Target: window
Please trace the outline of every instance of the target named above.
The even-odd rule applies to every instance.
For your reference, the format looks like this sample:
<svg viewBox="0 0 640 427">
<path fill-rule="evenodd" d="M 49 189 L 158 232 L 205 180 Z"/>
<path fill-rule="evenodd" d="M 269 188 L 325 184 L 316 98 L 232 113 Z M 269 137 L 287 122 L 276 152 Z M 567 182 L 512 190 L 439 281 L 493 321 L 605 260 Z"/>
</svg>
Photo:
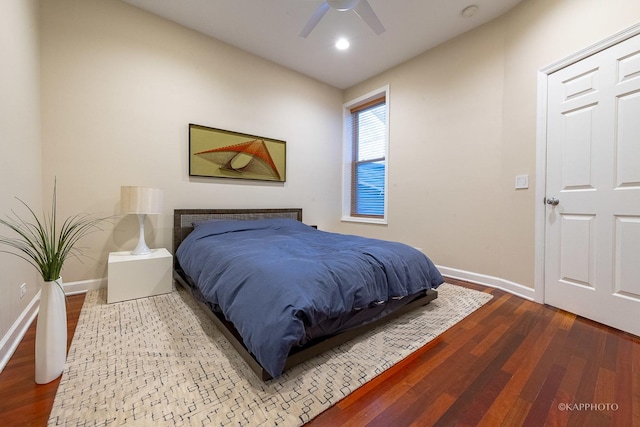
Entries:
<svg viewBox="0 0 640 427">
<path fill-rule="evenodd" d="M 364 98 L 345 105 L 345 170 L 345 183 L 343 209 L 343 219 L 355 221 L 374 222 L 386 222 L 387 169 L 388 133 L 387 106 L 387 95 L 386 90 L 377 92 Z"/>
</svg>

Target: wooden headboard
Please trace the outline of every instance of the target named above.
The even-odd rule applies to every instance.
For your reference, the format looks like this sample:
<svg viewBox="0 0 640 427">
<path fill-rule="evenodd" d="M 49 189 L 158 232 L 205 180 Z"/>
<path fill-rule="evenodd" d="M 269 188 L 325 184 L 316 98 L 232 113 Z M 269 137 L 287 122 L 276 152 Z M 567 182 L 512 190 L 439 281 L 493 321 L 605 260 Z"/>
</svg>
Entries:
<svg viewBox="0 0 640 427">
<path fill-rule="evenodd" d="M 193 222 L 211 219 L 230 220 L 251 220 L 277 218 L 287 218 L 302 221 L 302 208 L 266 208 L 264 209 L 174 209 L 174 218 L 173 251 L 174 254 L 180 244 L 187 235 L 193 231 Z"/>
</svg>

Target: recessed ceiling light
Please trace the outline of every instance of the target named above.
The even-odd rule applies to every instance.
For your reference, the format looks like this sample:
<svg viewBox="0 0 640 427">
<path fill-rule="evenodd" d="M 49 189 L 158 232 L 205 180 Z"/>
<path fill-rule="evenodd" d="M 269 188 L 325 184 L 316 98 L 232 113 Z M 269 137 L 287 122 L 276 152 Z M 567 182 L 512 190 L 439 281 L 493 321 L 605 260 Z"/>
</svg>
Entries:
<svg viewBox="0 0 640 427">
<path fill-rule="evenodd" d="M 462 10 L 461 15 L 464 17 L 468 18 L 473 16 L 477 13 L 478 9 L 478 6 L 476 5 L 471 5 Z"/>
<path fill-rule="evenodd" d="M 350 44 L 348 40 L 344 38 L 339 38 L 335 44 L 335 47 L 339 50 L 345 50 L 349 48 Z"/>
</svg>

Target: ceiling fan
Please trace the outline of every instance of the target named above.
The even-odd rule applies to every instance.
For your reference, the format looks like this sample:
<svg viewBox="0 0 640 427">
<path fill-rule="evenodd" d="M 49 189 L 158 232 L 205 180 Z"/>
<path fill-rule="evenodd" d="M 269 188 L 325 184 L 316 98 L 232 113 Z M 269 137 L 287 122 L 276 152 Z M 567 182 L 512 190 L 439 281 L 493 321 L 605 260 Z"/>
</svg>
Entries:
<svg viewBox="0 0 640 427">
<path fill-rule="evenodd" d="M 331 8 L 340 11 L 353 11 L 378 35 L 386 31 L 381 22 L 367 0 L 325 0 L 316 10 L 313 14 L 300 33 L 299 36 L 306 38 L 329 10 Z"/>
</svg>

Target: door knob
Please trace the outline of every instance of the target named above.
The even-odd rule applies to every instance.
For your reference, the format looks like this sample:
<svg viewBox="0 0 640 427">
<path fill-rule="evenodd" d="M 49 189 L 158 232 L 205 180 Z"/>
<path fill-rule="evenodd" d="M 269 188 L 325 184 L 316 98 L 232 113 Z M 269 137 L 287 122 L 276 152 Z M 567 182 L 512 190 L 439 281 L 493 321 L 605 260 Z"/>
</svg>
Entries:
<svg viewBox="0 0 640 427">
<path fill-rule="evenodd" d="M 546 200 L 546 204 L 553 206 L 555 206 L 559 204 L 559 199 L 555 198 L 556 197 L 552 197 L 547 199 Z"/>
</svg>

